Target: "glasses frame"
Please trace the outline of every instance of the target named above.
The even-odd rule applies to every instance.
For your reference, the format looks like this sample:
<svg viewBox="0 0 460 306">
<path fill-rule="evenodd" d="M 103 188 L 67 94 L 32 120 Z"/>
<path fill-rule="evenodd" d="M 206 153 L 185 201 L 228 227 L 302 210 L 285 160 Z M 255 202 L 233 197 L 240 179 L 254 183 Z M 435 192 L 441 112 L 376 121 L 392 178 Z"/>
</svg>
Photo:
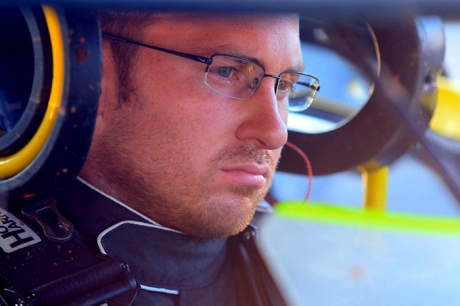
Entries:
<svg viewBox="0 0 460 306">
<path fill-rule="evenodd" d="M 222 95 L 232 98 L 240 100 L 248 99 L 256 92 L 260 85 L 263 78 L 268 77 L 276 79 L 275 84 L 275 95 L 277 95 L 279 82 L 282 76 L 288 74 L 293 74 L 302 75 L 314 79 L 318 85 L 318 86 L 303 83 L 301 84 L 314 90 L 314 93 L 310 99 L 312 101 L 319 90 L 320 90 L 319 79 L 312 75 L 300 72 L 288 72 L 282 73 L 278 76 L 265 73 L 264 67 L 252 60 L 232 55 L 224 54 L 214 54 L 210 57 L 206 57 L 182 52 L 159 47 L 135 41 L 106 33 L 102 33 L 102 37 L 114 40 L 139 46 L 155 50 L 177 56 L 207 65 L 205 72 L 204 83 L 211 89 Z M 215 56 L 223 56 L 247 62 L 261 68 L 263 73 L 262 78 L 249 96 L 242 98 L 235 97 L 225 94 L 210 86 L 206 81 L 207 74 Z M 310 106 L 311 102 L 309 102 L 305 109 L 306 109 Z"/>
</svg>

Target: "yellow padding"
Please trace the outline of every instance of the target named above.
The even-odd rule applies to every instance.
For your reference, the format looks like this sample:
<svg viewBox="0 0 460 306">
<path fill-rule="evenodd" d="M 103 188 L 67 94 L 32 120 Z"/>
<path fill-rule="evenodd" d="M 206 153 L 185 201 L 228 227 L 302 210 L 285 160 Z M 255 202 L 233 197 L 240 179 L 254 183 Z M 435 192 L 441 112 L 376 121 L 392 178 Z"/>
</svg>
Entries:
<svg viewBox="0 0 460 306">
<path fill-rule="evenodd" d="M 56 11 L 51 7 L 47 6 L 43 6 L 44 13 L 49 32 L 52 50 L 53 66 L 53 74 L 50 95 L 46 112 L 44 117 L 36 133 L 29 142 L 21 150 L 10 156 L 0 158 L 0 179 L 6 179 L 12 177 L 26 168 L 36 157 L 45 144 L 52 130 L 54 124 L 56 120 L 62 97 L 64 82 L 64 48 L 59 20 Z"/>
<path fill-rule="evenodd" d="M 458 140 L 460 140 L 460 81 L 450 80 L 444 77 L 439 77 L 437 82 L 439 90 L 438 99 L 434 113 L 430 123 L 430 128 L 443 136 Z"/>
</svg>

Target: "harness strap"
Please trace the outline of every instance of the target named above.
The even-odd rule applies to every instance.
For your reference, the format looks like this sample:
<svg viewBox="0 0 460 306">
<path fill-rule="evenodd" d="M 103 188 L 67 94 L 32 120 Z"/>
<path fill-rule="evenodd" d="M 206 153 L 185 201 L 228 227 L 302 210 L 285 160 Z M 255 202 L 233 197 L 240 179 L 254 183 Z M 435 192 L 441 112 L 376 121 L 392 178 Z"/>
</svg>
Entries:
<svg viewBox="0 0 460 306">
<path fill-rule="evenodd" d="M 36 288 L 32 290 L 28 298 L 31 303 L 25 303 L 32 305 L 96 305 L 124 293 L 137 289 L 137 285 L 134 279 L 130 277 L 128 268 L 125 264 L 113 259 L 108 260 L 84 270 L 63 277 Z M 128 305 L 131 301 L 127 300 L 124 305 Z M 39 298 L 40 304 L 35 302 Z"/>
<path fill-rule="evenodd" d="M 254 225 L 250 225 L 241 233 L 233 238 L 231 247 L 236 248 L 237 259 L 235 257 L 238 277 L 238 279 L 245 283 L 239 283 L 240 286 L 239 291 L 243 295 L 242 300 L 252 300 L 251 305 L 258 306 L 286 306 L 286 303 L 266 264 L 259 251 L 256 242 L 256 230 Z"/>
</svg>

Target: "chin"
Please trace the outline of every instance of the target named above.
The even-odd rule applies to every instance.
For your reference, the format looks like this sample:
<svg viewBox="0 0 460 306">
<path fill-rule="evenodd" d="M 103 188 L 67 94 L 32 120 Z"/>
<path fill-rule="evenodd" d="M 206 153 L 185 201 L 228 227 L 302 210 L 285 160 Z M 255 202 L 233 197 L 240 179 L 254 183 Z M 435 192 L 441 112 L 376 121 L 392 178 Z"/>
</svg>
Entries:
<svg viewBox="0 0 460 306">
<path fill-rule="evenodd" d="M 216 239 L 227 238 L 238 234 L 241 232 L 249 225 L 250 221 L 235 226 L 235 224 L 231 224 L 227 226 L 222 226 L 222 224 L 218 225 L 213 228 L 207 228 L 199 230 L 194 233 L 188 233 L 195 237 L 205 239 Z"/>
<path fill-rule="evenodd" d="M 165 198 L 153 198 L 142 206 L 139 210 L 151 218 L 164 226 L 178 230 L 188 235 L 200 238 L 212 239 L 229 237 L 237 234 L 244 230 L 250 223 L 254 215 L 256 208 L 265 195 L 264 190 L 255 188 L 240 188 L 228 189 L 224 192 L 214 193 L 209 192 L 187 197 L 183 196 L 177 202 L 177 194 L 174 201 L 169 201 Z M 167 205 L 157 206 L 153 206 L 149 203 L 168 203 Z M 195 203 L 193 206 L 188 203 Z"/>
<path fill-rule="evenodd" d="M 204 213 L 199 214 L 197 222 L 189 222 L 189 228 L 183 231 L 199 238 L 223 238 L 235 235 L 243 231 L 250 223 L 254 215 L 258 202 L 238 201 L 231 201 L 231 203 L 221 203 L 212 205 L 213 209 L 209 209 Z"/>
</svg>

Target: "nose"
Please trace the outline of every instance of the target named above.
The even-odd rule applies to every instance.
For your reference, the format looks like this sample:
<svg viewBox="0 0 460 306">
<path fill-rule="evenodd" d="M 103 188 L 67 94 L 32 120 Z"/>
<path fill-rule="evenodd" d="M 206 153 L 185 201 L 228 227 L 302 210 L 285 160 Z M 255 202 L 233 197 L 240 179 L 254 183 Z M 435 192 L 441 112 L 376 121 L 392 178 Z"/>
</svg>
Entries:
<svg viewBox="0 0 460 306">
<path fill-rule="evenodd" d="M 288 111 L 278 109 L 278 105 L 274 88 L 275 79 L 265 78 L 255 93 L 251 97 L 244 101 L 245 102 L 242 106 L 244 110 L 244 115 L 237 129 L 236 135 L 238 139 L 254 143 L 259 147 L 263 149 L 273 150 L 281 148 L 287 142 L 287 121 Z"/>
</svg>

